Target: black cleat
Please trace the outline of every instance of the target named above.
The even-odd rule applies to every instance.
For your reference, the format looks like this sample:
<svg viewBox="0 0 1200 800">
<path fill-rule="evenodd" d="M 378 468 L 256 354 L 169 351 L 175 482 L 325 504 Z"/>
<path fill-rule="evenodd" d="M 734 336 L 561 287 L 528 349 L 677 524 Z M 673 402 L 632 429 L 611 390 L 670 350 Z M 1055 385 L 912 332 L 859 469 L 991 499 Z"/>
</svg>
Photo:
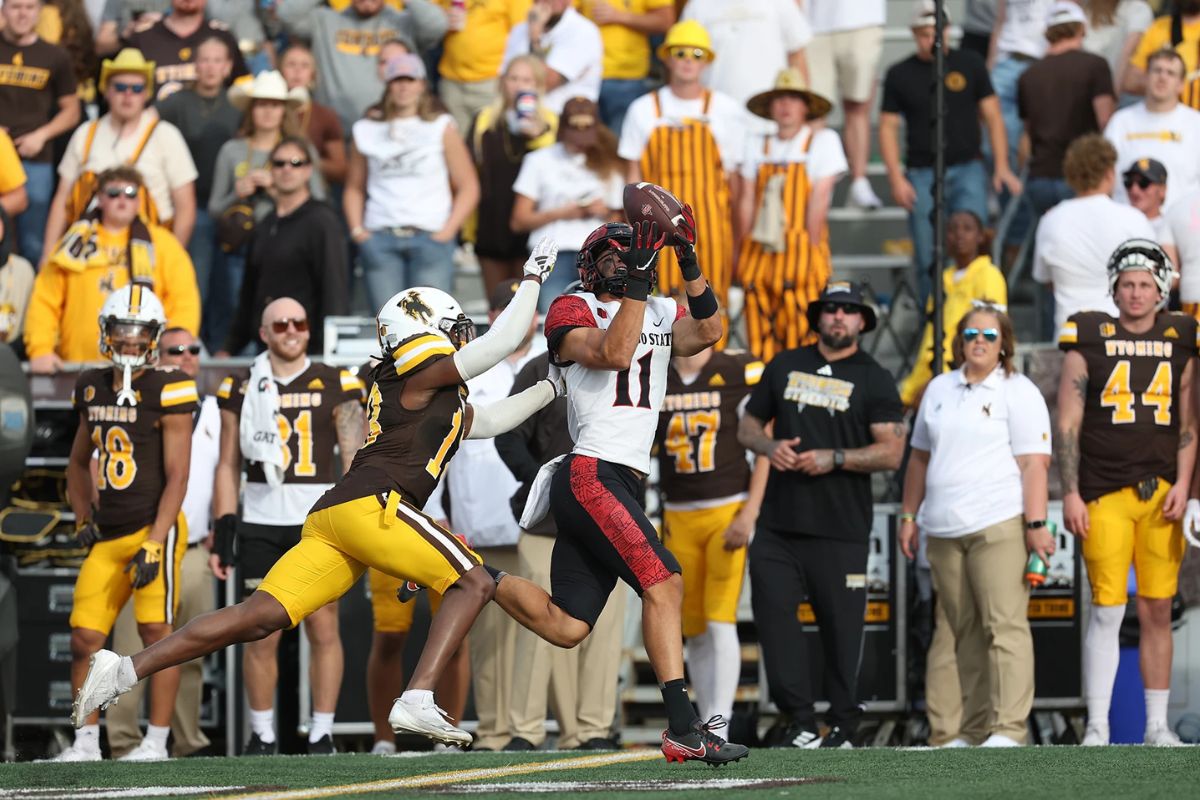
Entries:
<svg viewBox="0 0 1200 800">
<path fill-rule="evenodd" d="M 337 750 L 330 734 L 326 734 L 316 742 L 309 742 L 307 745 L 307 753 L 310 755 L 329 755 L 336 754 Z"/>
<path fill-rule="evenodd" d="M 502 751 L 512 752 L 531 751 L 538 749 L 532 742 L 522 737 L 513 737 L 502 749 Z"/>
<path fill-rule="evenodd" d="M 683 735 L 675 735 L 668 729 L 662 735 L 662 751 L 668 762 L 684 762 L 688 760 L 698 760 L 716 767 L 745 758 L 749 752 L 747 746 L 728 742 L 710 731 L 727 726 L 726 721 L 718 714 L 703 723 L 696 719 L 688 733 Z"/>
<path fill-rule="evenodd" d="M 839 726 L 833 726 L 822 740 L 819 746 L 820 748 L 839 749 L 853 749 L 854 747 L 851 737 L 851 733 L 847 731 Z"/>
<path fill-rule="evenodd" d="M 620 749 L 616 742 L 612 738 L 594 737 L 579 745 L 575 750 L 616 750 Z"/>
<path fill-rule="evenodd" d="M 424 588 L 412 581 L 406 581 L 397 589 L 397 597 L 400 603 L 406 603 L 414 599 Z"/>
<path fill-rule="evenodd" d="M 242 756 L 270 756 L 276 754 L 277 744 L 273 742 L 271 743 L 264 743 L 257 734 L 252 734 L 250 738 L 245 745 L 242 752 Z"/>
<path fill-rule="evenodd" d="M 808 727 L 803 723 L 793 721 L 786 726 L 779 738 L 778 744 L 773 746 L 785 748 L 815 749 L 821 747 L 823 740 L 818 731 Z"/>
</svg>

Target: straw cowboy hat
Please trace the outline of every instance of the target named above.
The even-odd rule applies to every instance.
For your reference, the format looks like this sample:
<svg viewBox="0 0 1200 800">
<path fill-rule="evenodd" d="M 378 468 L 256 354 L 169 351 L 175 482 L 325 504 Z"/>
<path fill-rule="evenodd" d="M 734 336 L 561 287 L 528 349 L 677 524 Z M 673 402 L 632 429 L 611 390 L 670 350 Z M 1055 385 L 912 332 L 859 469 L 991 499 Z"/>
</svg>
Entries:
<svg viewBox="0 0 1200 800">
<path fill-rule="evenodd" d="M 109 80 L 113 75 L 128 74 L 139 74 L 145 77 L 148 92 L 153 90 L 154 82 L 155 62 L 147 61 L 141 51 L 135 48 L 123 48 L 114 59 L 103 59 L 98 84 L 101 92 L 106 92 Z"/>
<path fill-rule="evenodd" d="M 270 70 L 258 74 L 253 80 L 235 83 L 228 92 L 228 100 L 237 110 L 245 112 L 254 100 L 273 100 L 285 102 L 294 107 L 298 107 L 309 102 L 309 96 L 306 89 L 299 87 L 289 90 L 283 77 L 278 71 Z"/>
<path fill-rule="evenodd" d="M 712 62 L 715 57 L 712 46 L 710 35 L 701 23 L 695 20 L 684 20 L 671 26 L 657 52 L 658 57 L 663 61 L 667 60 L 672 49 L 679 47 L 700 49 L 707 53 L 706 62 Z"/>
<path fill-rule="evenodd" d="M 807 120 L 816 120 L 828 114 L 832 107 L 831 102 L 825 97 L 810 90 L 801 74 L 795 68 L 786 68 L 778 73 L 773 89 L 757 94 L 748 100 L 746 106 L 750 112 L 765 119 L 771 120 L 770 107 L 772 100 L 779 96 L 787 95 L 798 96 L 804 100 L 808 108 Z"/>
</svg>

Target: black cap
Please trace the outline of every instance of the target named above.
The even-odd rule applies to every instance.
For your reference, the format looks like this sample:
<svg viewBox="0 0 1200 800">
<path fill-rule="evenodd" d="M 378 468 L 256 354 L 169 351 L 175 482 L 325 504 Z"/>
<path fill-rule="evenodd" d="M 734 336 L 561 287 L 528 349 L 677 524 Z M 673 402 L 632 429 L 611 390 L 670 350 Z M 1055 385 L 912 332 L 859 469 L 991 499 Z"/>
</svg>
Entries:
<svg viewBox="0 0 1200 800">
<path fill-rule="evenodd" d="M 1167 180 L 1167 170 L 1161 162 L 1150 158 L 1142 158 L 1133 162 L 1123 173 L 1123 177 L 1141 177 L 1155 184 L 1165 184 Z"/>
<path fill-rule="evenodd" d="M 493 311 L 500 311 L 507 307 L 515 295 L 520 285 L 521 280 L 511 279 L 502 282 L 495 287 L 489 297 L 489 308 Z"/>
<path fill-rule="evenodd" d="M 827 284 L 817 300 L 809 304 L 806 313 L 811 329 L 815 331 L 818 326 L 818 320 L 823 304 L 827 302 L 843 303 L 860 307 L 863 319 L 863 334 L 876 328 L 877 316 L 874 306 L 866 300 L 862 286 L 856 283 L 848 281 L 834 281 Z"/>
</svg>

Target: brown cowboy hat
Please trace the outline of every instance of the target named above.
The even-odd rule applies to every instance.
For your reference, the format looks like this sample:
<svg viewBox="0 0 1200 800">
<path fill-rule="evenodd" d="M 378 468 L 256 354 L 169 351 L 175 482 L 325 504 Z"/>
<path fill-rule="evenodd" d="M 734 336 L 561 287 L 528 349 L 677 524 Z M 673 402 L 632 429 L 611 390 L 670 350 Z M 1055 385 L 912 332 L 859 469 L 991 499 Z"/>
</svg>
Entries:
<svg viewBox="0 0 1200 800">
<path fill-rule="evenodd" d="M 778 73 L 774 87 L 770 90 L 755 95 L 747 101 L 746 106 L 751 113 L 768 120 L 772 119 L 770 112 L 770 104 L 775 97 L 786 95 L 800 96 L 808 106 L 807 120 L 816 120 L 828 114 L 832 108 L 831 102 L 825 97 L 810 90 L 807 83 L 797 69 L 787 67 Z"/>
</svg>

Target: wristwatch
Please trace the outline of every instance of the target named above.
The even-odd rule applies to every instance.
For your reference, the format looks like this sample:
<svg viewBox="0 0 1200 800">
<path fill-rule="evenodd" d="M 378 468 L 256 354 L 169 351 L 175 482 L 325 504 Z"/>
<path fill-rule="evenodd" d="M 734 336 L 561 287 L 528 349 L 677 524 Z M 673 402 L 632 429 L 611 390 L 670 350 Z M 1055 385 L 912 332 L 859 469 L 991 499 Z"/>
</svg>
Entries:
<svg viewBox="0 0 1200 800">
<path fill-rule="evenodd" d="M 1047 520 L 1043 519 L 1041 520 L 1027 521 L 1024 527 L 1028 530 L 1034 530 L 1046 527 L 1047 525 Z"/>
<path fill-rule="evenodd" d="M 844 450 L 840 449 L 833 449 L 833 465 L 835 469 L 839 469 L 843 468 L 845 460 Z"/>
</svg>

